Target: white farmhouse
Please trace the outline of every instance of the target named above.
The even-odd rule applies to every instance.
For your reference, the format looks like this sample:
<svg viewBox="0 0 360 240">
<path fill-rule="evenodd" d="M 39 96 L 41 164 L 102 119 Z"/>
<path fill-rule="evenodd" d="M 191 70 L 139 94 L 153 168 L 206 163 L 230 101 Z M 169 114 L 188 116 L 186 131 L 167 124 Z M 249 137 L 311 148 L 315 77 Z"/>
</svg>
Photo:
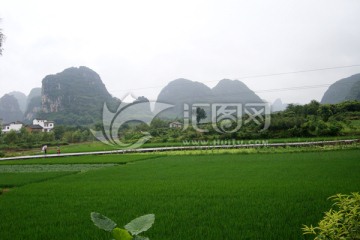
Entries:
<svg viewBox="0 0 360 240">
<path fill-rule="evenodd" d="M 11 132 L 9 131 L 13 130 L 17 132 L 19 132 L 22 127 L 23 127 L 23 123 L 18 121 L 17 122 L 13 122 L 8 124 L 4 124 L 1 131 L 4 133 Z"/>
<path fill-rule="evenodd" d="M 48 132 L 52 131 L 52 130 L 54 127 L 54 122 L 52 121 L 43 120 L 39 119 L 34 119 L 33 121 L 33 125 L 38 125 L 42 127 L 43 128 L 42 131 L 44 132 Z"/>
<path fill-rule="evenodd" d="M 177 121 L 173 122 L 172 121 L 169 125 L 170 128 L 182 128 L 182 126 L 183 124 Z"/>
</svg>

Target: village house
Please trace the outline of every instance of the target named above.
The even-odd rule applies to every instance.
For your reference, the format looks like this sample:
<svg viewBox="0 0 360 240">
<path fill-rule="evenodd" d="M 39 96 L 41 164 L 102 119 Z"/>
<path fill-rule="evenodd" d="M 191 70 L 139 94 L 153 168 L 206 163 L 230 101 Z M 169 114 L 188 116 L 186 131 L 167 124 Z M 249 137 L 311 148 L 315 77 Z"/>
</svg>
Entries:
<svg viewBox="0 0 360 240">
<path fill-rule="evenodd" d="M 14 122 L 7 124 L 2 125 L 2 129 L 0 130 L 4 133 L 7 133 L 11 131 L 12 130 L 16 132 L 18 132 L 20 131 L 22 127 L 24 127 L 30 132 L 50 132 L 53 130 L 54 126 L 54 122 L 52 121 L 42 120 L 34 119 L 32 125 L 25 125 L 21 122 L 20 121 Z"/>
<path fill-rule="evenodd" d="M 183 124 L 177 121 L 173 122 L 172 121 L 169 125 L 170 128 L 182 128 L 182 126 Z"/>
<path fill-rule="evenodd" d="M 43 127 L 42 127 L 39 125 L 27 125 L 26 128 L 28 131 L 29 132 L 43 132 Z"/>
<path fill-rule="evenodd" d="M 4 133 L 10 132 L 12 130 L 17 132 L 21 131 L 19 130 L 25 125 L 22 122 L 18 121 L 17 122 L 13 122 L 8 124 L 4 124 L 1 131 Z"/>
<path fill-rule="evenodd" d="M 35 126 L 38 125 L 42 127 L 42 132 L 49 132 L 53 130 L 54 126 L 54 122 L 52 121 L 45 120 L 39 119 L 34 119 L 33 121 L 33 125 L 31 126 Z"/>
</svg>

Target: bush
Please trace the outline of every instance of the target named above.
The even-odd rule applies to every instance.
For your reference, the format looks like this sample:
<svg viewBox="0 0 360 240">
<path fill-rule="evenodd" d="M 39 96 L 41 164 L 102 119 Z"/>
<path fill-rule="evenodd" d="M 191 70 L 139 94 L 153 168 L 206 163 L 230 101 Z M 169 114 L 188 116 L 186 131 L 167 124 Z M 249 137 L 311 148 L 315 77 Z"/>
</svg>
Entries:
<svg viewBox="0 0 360 240">
<path fill-rule="evenodd" d="M 319 222 L 319 226 L 313 227 L 312 225 L 308 226 L 304 225 L 303 232 L 304 230 L 304 234 L 309 234 L 316 235 L 315 240 L 319 240 L 326 239 L 330 240 L 351 239 L 360 239 L 360 193 L 352 193 L 351 195 L 346 195 L 338 194 L 329 198 L 335 201 L 334 207 L 337 209 L 336 210 L 332 209 L 325 213 L 324 218 Z"/>
</svg>

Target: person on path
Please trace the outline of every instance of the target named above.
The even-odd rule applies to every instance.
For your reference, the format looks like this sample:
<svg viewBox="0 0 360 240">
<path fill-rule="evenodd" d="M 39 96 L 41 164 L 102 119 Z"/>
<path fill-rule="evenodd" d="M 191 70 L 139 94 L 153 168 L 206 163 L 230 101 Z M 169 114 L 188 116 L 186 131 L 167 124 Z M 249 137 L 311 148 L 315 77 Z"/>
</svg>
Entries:
<svg viewBox="0 0 360 240">
<path fill-rule="evenodd" d="M 47 145 L 44 145 L 42 148 L 43 153 L 44 151 L 44 156 L 46 156 L 47 152 Z"/>
</svg>

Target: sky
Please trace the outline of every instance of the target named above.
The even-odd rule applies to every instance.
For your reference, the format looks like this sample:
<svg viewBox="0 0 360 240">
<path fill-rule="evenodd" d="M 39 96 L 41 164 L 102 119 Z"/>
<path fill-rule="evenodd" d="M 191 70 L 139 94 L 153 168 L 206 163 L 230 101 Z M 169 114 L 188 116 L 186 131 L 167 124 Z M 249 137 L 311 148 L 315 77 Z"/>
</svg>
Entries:
<svg viewBox="0 0 360 240">
<path fill-rule="evenodd" d="M 201 82 L 213 88 L 220 79 L 239 79 L 263 99 L 272 102 L 278 98 L 287 103 L 307 103 L 314 99 L 319 101 L 330 84 L 360 72 L 360 0 L 354 0 L 225 0 L 116 0 L 63 0 L 59 1 L 43 0 L 0 0 L 0 27 L 6 36 L 3 54 L 0 58 L 0 96 L 11 91 L 20 91 L 28 95 L 32 88 L 41 86 L 41 81 L 46 75 L 58 73 L 69 67 L 87 66 L 97 72 L 111 94 L 121 99 L 128 93 L 138 96 L 145 96 L 152 100 L 156 100 L 158 94 L 170 81 L 180 78 Z"/>
</svg>

